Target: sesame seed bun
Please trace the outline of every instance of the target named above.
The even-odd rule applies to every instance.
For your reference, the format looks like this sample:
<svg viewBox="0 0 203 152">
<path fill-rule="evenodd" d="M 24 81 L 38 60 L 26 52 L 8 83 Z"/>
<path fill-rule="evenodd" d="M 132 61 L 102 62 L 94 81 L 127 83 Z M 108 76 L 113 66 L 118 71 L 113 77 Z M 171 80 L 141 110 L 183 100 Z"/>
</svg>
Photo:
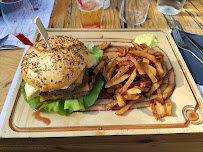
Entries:
<svg viewBox="0 0 203 152">
<path fill-rule="evenodd" d="M 24 56 L 22 60 L 21 67 L 21 73 L 23 78 L 28 84 L 41 91 L 51 91 L 61 89 L 65 89 L 69 87 L 78 77 L 83 70 L 88 64 L 88 59 L 89 51 L 84 44 L 80 41 L 70 37 L 64 36 L 53 36 L 49 38 L 49 42 L 53 48 L 51 51 L 43 40 L 39 40 L 41 41 L 35 43 L 34 46 L 35 47 L 31 46 Z"/>
</svg>

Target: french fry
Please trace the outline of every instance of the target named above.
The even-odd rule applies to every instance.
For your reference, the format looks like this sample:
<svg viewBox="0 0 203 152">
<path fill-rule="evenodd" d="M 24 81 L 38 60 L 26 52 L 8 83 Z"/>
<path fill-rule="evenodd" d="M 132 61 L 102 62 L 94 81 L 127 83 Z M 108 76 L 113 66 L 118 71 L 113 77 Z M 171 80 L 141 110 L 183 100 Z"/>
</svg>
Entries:
<svg viewBox="0 0 203 152">
<path fill-rule="evenodd" d="M 164 55 L 160 52 L 155 51 L 157 52 L 153 53 L 153 54 L 156 58 L 159 57 L 163 57 Z"/>
<path fill-rule="evenodd" d="M 172 94 L 174 90 L 176 84 L 175 79 L 175 75 L 173 69 L 172 68 L 168 71 L 170 72 L 169 77 L 168 81 L 169 79 L 169 84 L 163 92 L 163 99 L 169 98 Z M 167 74 L 168 74 L 167 72 L 166 76 L 167 78 Z"/>
<path fill-rule="evenodd" d="M 171 71 L 174 69 L 171 68 L 170 70 L 166 71 L 164 77 L 163 76 L 163 81 L 160 87 L 160 88 L 162 92 L 163 95 L 164 90 L 168 87 L 169 83 L 169 77 L 171 73 Z M 164 69 L 165 69 L 165 68 L 164 67 Z M 166 68 L 166 70 L 167 70 L 167 69 Z"/>
<path fill-rule="evenodd" d="M 139 79 L 138 81 L 136 81 L 130 84 L 129 88 L 132 88 L 136 86 L 139 86 L 141 82 Z"/>
<path fill-rule="evenodd" d="M 137 43 L 136 44 L 134 40 L 132 40 L 132 43 L 134 47 L 138 50 L 143 50 Z"/>
<path fill-rule="evenodd" d="M 122 94 L 123 100 L 137 100 L 140 96 L 141 95 L 133 94 L 124 94 L 123 96 Z"/>
<path fill-rule="evenodd" d="M 154 63 L 156 67 L 160 77 L 164 74 L 164 71 L 160 62 L 154 62 Z"/>
<path fill-rule="evenodd" d="M 119 47 L 117 48 L 119 52 L 120 51 L 123 55 L 124 48 L 125 47 Z"/>
<path fill-rule="evenodd" d="M 135 55 L 141 57 L 148 59 L 154 62 L 156 61 L 156 59 L 154 55 L 148 54 L 148 53 L 137 50 L 132 50 L 134 51 L 130 51 L 130 53 Z"/>
<path fill-rule="evenodd" d="M 133 50 L 137 50 L 133 45 L 131 48 L 130 46 L 128 50 L 130 51 Z"/>
<path fill-rule="evenodd" d="M 164 91 L 163 94 L 163 99 L 165 99 L 169 97 L 170 97 L 170 96 L 172 93 L 175 87 L 175 84 L 174 83 L 169 85 L 168 86 Z"/>
<path fill-rule="evenodd" d="M 131 101 L 125 106 L 119 110 L 114 113 L 117 115 L 122 115 L 128 111 L 131 106 L 135 103 L 136 103 L 135 99 L 134 101 Z"/>
<path fill-rule="evenodd" d="M 169 77 L 171 74 L 173 70 L 171 67 L 171 69 L 167 71 L 163 78 L 163 83 L 166 81 L 168 81 Z"/>
<path fill-rule="evenodd" d="M 152 63 L 153 61 L 155 65 L 159 74 L 159 76 L 162 76 L 164 73 L 164 71 L 161 64 L 156 60 L 155 56 L 151 55 L 141 51 L 130 51 L 130 53 L 134 54 L 134 55 L 146 58 L 152 61 Z"/>
<path fill-rule="evenodd" d="M 162 92 L 162 97 L 163 99 L 163 94 L 164 90 L 168 87 L 168 83 L 164 82 L 163 81 L 160 87 L 160 88 Z"/>
<path fill-rule="evenodd" d="M 113 62 L 108 72 L 107 73 L 107 79 L 110 80 L 113 73 L 116 67 L 116 60 L 113 60 Z"/>
<path fill-rule="evenodd" d="M 149 66 L 150 63 L 149 59 L 144 58 L 143 57 L 142 62 L 148 64 Z"/>
<path fill-rule="evenodd" d="M 147 97 L 151 96 L 160 86 L 162 82 L 162 80 L 161 80 L 157 82 L 153 84 L 152 85 L 152 86 L 149 91 L 149 92 L 145 94 Z"/>
<path fill-rule="evenodd" d="M 119 89 L 123 86 L 120 82 L 119 84 L 117 84 L 113 86 L 111 87 L 113 88 L 117 88 L 115 89 L 119 88 Z"/>
<path fill-rule="evenodd" d="M 98 73 L 99 71 L 103 70 L 103 74 L 106 81 L 105 87 L 108 93 L 113 94 L 113 99 L 115 99 L 105 106 L 107 110 L 111 109 L 117 105 L 121 108 L 114 114 L 121 115 L 126 113 L 132 105 L 138 102 L 143 101 L 150 101 L 150 107 L 154 117 L 157 120 L 164 117 L 172 115 L 172 105 L 170 100 L 168 99 L 173 92 L 175 85 L 175 75 L 173 69 L 170 65 L 166 64 L 165 59 L 167 59 L 158 47 L 156 48 L 151 48 L 144 44 L 138 44 L 132 41 L 133 47 L 126 46 L 122 47 L 109 47 L 108 45 L 107 51 L 108 52 L 104 51 L 104 56 L 101 61 L 102 63 L 95 68 L 94 72 Z M 103 46 L 107 46 L 107 43 L 103 43 L 99 48 L 106 48 Z M 166 69 L 170 66 L 170 70 Z"/>
<path fill-rule="evenodd" d="M 164 56 L 162 53 L 150 48 L 144 50 L 141 52 L 143 52 L 156 56 L 154 57 L 159 56 Z M 145 50 L 146 50 L 146 51 L 145 52 Z"/>
<path fill-rule="evenodd" d="M 138 71 L 140 75 L 145 74 L 145 72 L 141 67 L 139 63 L 132 55 L 128 54 L 129 59 L 133 62 L 135 66 L 137 71 Z"/>
<path fill-rule="evenodd" d="M 141 51 L 149 54 L 153 54 L 155 51 L 156 50 L 152 50 L 152 49 L 148 47 L 149 48 L 145 48 L 145 49 Z"/>
<path fill-rule="evenodd" d="M 153 55 L 155 55 L 157 51 L 153 50 L 154 49 L 149 49 L 147 53 Z"/>
<path fill-rule="evenodd" d="M 163 105 L 164 102 L 162 92 L 160 88 L 158 88 L 157 91 L 157 100 L 159 100 Z"/>
<path fill-rule="evenodd" d="M 113 98 L 114 99 L 117 101 L 116 99 L 116 95 L 114 95 Z"/>
<path fill-rule="evenodd" d="M 157 55 L 157 57 L 155 54 L 155 56 L 158 61 L 159 62 L 163 65 L 165 65 L 165 63 L 162 59 L 162 56 Z"/>
<path fill-rule="evenodd" d="M 114 77 L 113 76 L 112 81 L 114 81 L 120 77 L 128 71 L 130 67 L 129 65 L 125 66 L 122 66 L 118 71 Z"/>
<path fill-rule="evenodd" d="M 105 52 L 104 51 L 103 56 L 108 56 L 109 59 L 113 59 L 118 57 L 123 55 L 122 54 L 122 53 L 118 51 L 107 51 L 109 52 Z"/>
<path fill-rule="evenodd" d="M 154 67 L 150 65 L 145 63 L 141 63 L 141 65 L 145 67 L 149 70 L 150 70 L 151 74 L 152 73 L 155 77 L 157 72 L 156 69 L 155 67 L 154 69 Z"/>
<path fill-rule="evenodd" d="M 142 78 L 142 80 L 140 82 L 140 87 L 145 87 L 152 84 L 152 81 L 148 78 Z"/>
<path fill-rule="evenodd" d="M 121 87 L 120 94 L 124 94 L 124 93 L 129 87 L 132 83 L 136 77 L 136 69 L 134 69 L 131 75 L 128 80 L 122 88 Z"/>
<path fill-rule="evenodd" d="M 126 55 L 129 51 L 129 49 L 130 47 L 126 45 L 124 47 L 126 50 Z"/>
<path fill-rule="evenodd" d="M 168 97 L 165 101 L 165 106 L 166 110 L 164 111 L 166 111 L 166 115 L 169 116 L 173 115 L 172 114 L 172 104 L 169 98 Z"/>
<path fill-rule="evenodd" d="M 105 65 L 107 63 L 103 60 L 100 61 L 100 62 L 93 71 L 96 75 Z"/>
<path fill-rule="evenodd" d="M 136 86 L 132 88 L 127 90 L 125 93 L 126 94 L 138 94 L 142 92 L 140 88 L 141 87 Z"/>
<path fill-rule="evenodd" d="M 148 47 L 144 42 L 143 44 L 139 44 L 139 47 L 143 49 L 142 50 L 146 49 L 150 49 L 149 45 Z"/>
<path fill-rule="evenodd" d="M 127 61 L 119 62 L 118 60 L 117 64 L 119 67 L 126 66 L 128 66 L 133 67 L 134 65 L 131 61 Z"/>
<path fill-rule="evenodd" d="M 123 99 L 121 95 L 122 94 L 116 94 L 116 97 L 119 107 L 122 107 L 126 105 L 126 104 Z"/>
<path fill-rule="evenodd" d="M 150 108 L 155 119 L 158 120 L 160 119 L 160 117 L 158 113 L 153 100 L 150 102 Z"/>
<path fill-rule="evenodd" d="M 130 75 L 131 74 L 126 74 L 116 80 L 114 81 L 109 80 L 106 84 L 105 87 L 106 88 L 108 88 L 115 85 L 120 83 L 127 79 Z"/>
<path fill-rule="evenodd" d="M 122 56 L 126 56 L 126 55 L 128 51 L 128 47 L 126 45 L 124 48 L 120 48 L 119 46 L 118 50 L 122 53 Z"/>
<path fill-rule="evenodd" d="M 103 67 L 103 75 L 106 81 L 108 81 L 106 69 L 107 68 Z"/>
<path fill-rule="evenodd" d="M 117 100 L 113 100 L 105 106 L 105 109 L 108 110 L 112 109 L 112 108 L 118 104 Z"/>
<path fill-rule="evenodd" d="M 111 60 L 107 65 L 106 68 L 106 72 L 108 72 L 111 67 L 114 60 L 115 59 Z"/>
<path fill-rule="evenodd" d="M 149 69 L 144 66 L 142 66 L 142 70 L 143 68 L 144 70 L 154 84 L 155 83 L 158 81 L 154 75 Z"/>
<path fill-rule="evenodd" d="M 122 115 L 127 112 L 130 107 L 134 104 L 141 101 L 143 98 L 142 97 L 139 99 L 130 101 L 128 104 L 119 110 L 115 112 L 115 114 L 120 115 Z"/>
<path fill-rule="evenodd" d="M 96 47 L 97 48 L 103 50 L 107 49 L 111 44 L 111 42 L 103 42 L 102 44 Z"/>
<path fill-rule="evenodd" d="M 156 104 L 156 108 L 160 118 L 163 118 L 165 115 L 165 111 L 164 106 L 161 104 L 162 103 L 157 100 L 154 100 L 155 104 Z"/>
<path fill-rule="evenodd" d="M 162 77 L 164 77 L 168 71 L 167 67 L 168 66 L 164 65 L 163 66 L 164 73 Z"/>
<path fill-rule="evenodd" d="M 150 88 L 142 87 L 138 88 L 143 92 L 147 92 L 151 89 Z"/>
<path fill-rule="evenodd" d="M 118 62 L 127 61 L 129 60 L 129 57 L 125 56 L 126 57 L 117 57 L 116 59 Z"/>
<path fill-rule="evenodd" d="M 101 60 L 103 60 L 107 63 L 106 64 L 110 61 L 109 60 L 108 56 L 103 55 Z"/>
<path fill-rule="evenodd" d="M 121 88 L 116 88 L 115 93 L 115 94 L 119 94 L 119 92 Z"/>
</svg>

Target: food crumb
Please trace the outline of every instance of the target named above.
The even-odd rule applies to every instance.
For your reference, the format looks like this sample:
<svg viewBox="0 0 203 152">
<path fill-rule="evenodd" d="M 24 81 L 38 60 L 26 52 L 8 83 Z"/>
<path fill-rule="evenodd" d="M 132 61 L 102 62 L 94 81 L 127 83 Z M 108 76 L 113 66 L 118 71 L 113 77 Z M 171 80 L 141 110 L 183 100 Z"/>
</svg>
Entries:
<svg viewBox="0 0 203 152">
<path fill-rule="evenodd" d="M 100 37 L 102 40 L 103 36 L 103 35 L 101 35 Z"/>
</svg>

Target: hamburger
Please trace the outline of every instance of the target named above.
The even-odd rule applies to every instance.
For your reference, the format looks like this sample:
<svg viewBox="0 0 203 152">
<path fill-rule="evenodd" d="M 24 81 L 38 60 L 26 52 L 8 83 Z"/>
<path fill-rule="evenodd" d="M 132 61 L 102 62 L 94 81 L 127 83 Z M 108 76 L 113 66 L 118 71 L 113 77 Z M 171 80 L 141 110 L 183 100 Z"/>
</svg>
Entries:
<svg viewBox="0 0 203 152">
<path fill-rule="evenodd" d="M 48 38 L 49 43 L 52 47 L 52 51 L 48 48 L 44 40 L 41 40 L 30 47 L 23 57 L 21 64 L 21 73 L 23 80 L 22 87 L 23 87 L 22 91 L 25 101 L 29 104 L 31 108 L 38 111 L 44 109 L 50 112 L 57 113 L 61 115 L 65 115 L 73 112 L 74 111 L 83 111 L 90 106 L 94 104 L 101 90 L 104 83 L 101 77 L 97 78 L 93 71 L 93 67 L 97 65 L 99 61 L 103 54 L 101 50 L 94 48 L 92 43 L 86 46 L 83 42 L 73 38 L 65 36 L 53 36 Z"/>
</svg>

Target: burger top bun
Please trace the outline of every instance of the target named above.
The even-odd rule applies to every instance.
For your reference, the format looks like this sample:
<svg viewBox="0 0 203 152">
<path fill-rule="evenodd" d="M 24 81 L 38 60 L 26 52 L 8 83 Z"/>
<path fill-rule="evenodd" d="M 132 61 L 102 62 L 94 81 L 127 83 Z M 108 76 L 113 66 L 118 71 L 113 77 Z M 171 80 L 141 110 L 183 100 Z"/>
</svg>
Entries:
<svg viewBox="0 0 203 152">
<path fill-rule="evenodd" d="M 80 41 L 76 39 L 70 37 L 64 36 L 53 36 L 48 39 L 53 49 L 51 51 L 43 40 L 39 40 L 41 41 L 35 43 L 34 46 L 30 47 L 24 56 L 22 60 L 21 67 L 21 73 L 23 78 L 28 84 L 41 91 L 51 91 L 61 89 L 66 89 L 77 79 L 79 75 L 88 64 L 88 59 L 89 51 L 85 45 Z"/>
</svg>

